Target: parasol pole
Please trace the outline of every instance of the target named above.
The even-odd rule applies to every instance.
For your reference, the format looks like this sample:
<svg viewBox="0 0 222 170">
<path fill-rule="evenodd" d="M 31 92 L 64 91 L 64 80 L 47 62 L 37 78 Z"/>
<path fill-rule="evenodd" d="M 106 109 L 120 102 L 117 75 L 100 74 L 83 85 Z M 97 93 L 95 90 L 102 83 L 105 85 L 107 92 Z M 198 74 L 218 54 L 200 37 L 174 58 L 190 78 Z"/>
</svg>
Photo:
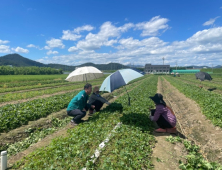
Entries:
<svg viewBox="0 0 222 170">
<path fill-rule="evenodd" d="M 125 86 L 124 86 L 128 96 L 128 104 L 130 107 L 130 99 L 129 95 Z"/>
</svg>

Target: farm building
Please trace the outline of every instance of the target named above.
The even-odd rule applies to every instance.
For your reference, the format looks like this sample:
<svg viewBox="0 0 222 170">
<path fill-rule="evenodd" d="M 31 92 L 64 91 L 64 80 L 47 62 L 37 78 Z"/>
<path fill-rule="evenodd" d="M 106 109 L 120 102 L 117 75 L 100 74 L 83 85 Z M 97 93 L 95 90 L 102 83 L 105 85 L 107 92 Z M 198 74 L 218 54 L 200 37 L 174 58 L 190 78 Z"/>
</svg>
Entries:
<svg viewBox="0 0 222 170">
<path fill-rule="evenodd" d="M 170 71 L 170 65 L 158 65 L 146 64 L 144 70 L 145 73 L 169 73 Z"/>
</svg>

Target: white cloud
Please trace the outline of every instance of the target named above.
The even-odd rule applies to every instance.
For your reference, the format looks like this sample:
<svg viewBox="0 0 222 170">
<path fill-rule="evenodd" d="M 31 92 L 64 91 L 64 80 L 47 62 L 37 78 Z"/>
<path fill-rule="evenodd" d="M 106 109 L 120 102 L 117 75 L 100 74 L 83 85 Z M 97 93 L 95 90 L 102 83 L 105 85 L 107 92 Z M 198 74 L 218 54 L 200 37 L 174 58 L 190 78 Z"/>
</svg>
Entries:
<svg viewBox="0 0 222 170">
<path fill-rule="evenodd" d="M 81 30 L 82 31 L 90 31 L 94 29 L 94 27 L 90 25 L 83 25 L 85 26 L 75 28 L 73 31 L 69 30 L 63 30 L 63 37 L 62 35 L 61 39 L 66 40 L 70 40 L 75 41 L 83 36 L 80 35 Z"/>
<path fill-rule="evenodd" d="M 35 48 L 41 50 L 45 49 L 44 48 L 40 48 L 40 47 L 33 44 L 30 44 L 25 47 L 31 48 Z M 50 48 L 49 47 L 49 49 L 50 49 Z"/>
<path fill-rule="evenodd" d="M 131 38 L 124 39 L 120 39 L 119 42 L 120 46 L 117 47 L 117 49 L 134 49 L 139 47 L 143 47 L 143 46 L 147 48 L 159 47 L 163 46 L 167 44 L 168 43 L 164 42 L 157 37 L 152 37 L 144 39 L 140 41 L 137 39 L 133 39 L 133 37 L 129 37 Z"/>
<path fill-rule="evenodd" d="M 49 50 L 50 50 L 50 47 L 48 46 L 44 46 L 44 49 Z"/>
<path fill-rule="evenodd" d="M 140 30 L 144 30 L 143 31 L 141 35 L 142 36 L 156 36 L 158 35 L 160 30 L 164 31 L 163 32 L 167 30 L 168 28 L 169 30 L 169 26 L 166 24 L 169 20 L 166 18 L 160 18 L 160 16 L 156 16 L 151 19 L 151 20 L 147 22 L 143 22 L 136 24 L 136 29 Z"/>
<path fill-rule="evenodd" d="M 56 54 L 58 54 L 58 51 L 54 51 L 50 50 L 47 52 L 47 55 Z"/>
<path fill-rule="evenodd" d="M 103 43 L 104 46 L 114 46 L 112 45 L 118 42 L 119 41 L 112 39 Z"/>
<path fill-rule="evenodd" d="M 11 49 L 18 53 L 28 53 L 30 51 L 28 49 L 20 48 L 22 47 L 18 47 L 14 49 L 14 48 Z"/>
<path fill-rule="evenodd" d="M 116 38 L 120 37 L 121 33 L 124 32 L 133 27 L 133 25 L 132 23 L 124 24 L 123 26 L 119 27 L 114 26 L 111 22 L 106 22 L 102 24 L 100 28 L 100 31 L 96 34 L 89 33 L 85 38 L 85 40 L 82 40 L 78 42 L 76 47 L 83 50 L 96 50 L 101 48 L 101 46 L 113 46 L 113 44 L 117 43 L 117 40 L 115 39 L 111 39 L 110 41 L 110 38 Z"/>
<path fill-rule="evenodd" d="M 0 45 L 0 53 L 10 53 L 10 46 L 2 45 Z"/>
<path fill-rule="evenodd" d="M 145 65 L 145 63 L 162 64 L 162 57 L 165 57 L 165 63 L 174 66 L 177 61 L 179 66 L 194 65 L 207 65 L 207 63 L 222 64 L 222 27 L 218 27 L 202 30 L 201 30 L 181 41 L 167 42 L 156 36 L 160 34 L 160 32 L 169 28 L 167 24 L 168 19 L 157 17 L 153 17 L 149 22 L 143 22 L 143 28 L 140 23 L 128 23 L 123 25 L 117 26 L 110 22 L 106 22 L 102 24 L 98 32 L 94 34 L 90 32 L 86 35 L 85 39 L 78 41 L 75 46 L 71 46 L 68 50 L 70 52 L 75 52 L 68 55 L 60 55 L 39 59 L 44 63 L 57 63 L 71 65 L 76 65 L 88 62 L 98 63 L 99 64 L 111 62 L 130 63 Z M 130 28 L 135 28 L 133 31 L 142 29 L 142 36 L 152 36 L 150 37 L 141 37 L 137 38 L 133 37 L 128 37 L 127 33 L 124 37 L 124 32 L 127 32 Z M 103 50 L 96 52 L 97 49 L 103 49 L 104 45 L 109 47 L 109 52 L 102 52 Z M 52 49 L 49 44 L 43 48 Z M 73 31 L 70 33 L 79 35 Z M 149 25 L 149 27 L 145 26 Z"/>
<path fill-rule="evenodd" d="M 69 52 L 73 52 L 78 51 L 78 48 L 74 46 L 72 48 L 71 46 L 68 50 Z"/>
<path fill-rule="evenodd" d="M 129 30 L 129 29 L 134 27 L 134 24 L 132 23 L 129 23 L 125 24 L 117 29 L 121 31 L 121 32 L 125 32 Z"/>
<path fill-rule="evenodd" d="M 36 48 L 38 47 L 33 44 L 30 44 L 25 47 L 32 48 Z"/>
<path fill-rule="evenodd" d="M 187 42 L 192 43 L 206 44 L 209 43 L 222 43 L 222 27 L 218 27 L 216 28 L 207 29 L 200 31 L 199 31 L 192 36 L 193 37 L 188 38 Z"/>
<path fill-rule="evenodd" d="M 74 34 L 69 30 L 63 30 L 63 35 L 61 39 L 66 40 L 70 40 L 75 41 L 80 38 L 81 38 L 81 35 L 75 34 Z"/>
<path fill-rule="evenodd" d="M 190 52 L 199 53 L 211 53 L 222 52 L 222 44 L 216 44 L 210 45 L 212 44 L 208 44 L 206 45 L 199 45 L 194 47 L 190 49 L 192 51 Z"/>
<path fill-rule="evenodd" d="M 217 18 L 220 18 L 220 16 L 216 16 L 218 17 L 212 18 L 204 23 L 203 26 L 206 26 L 213 25 Z"/>
<path fill-rule="evenodd" d="M 62 40 L 53 38 L 50 40 L 46 41 L 46 44 L 49 45 L 44 47 L 45 49 L 60 48 L 65 48 L 65 46 L 62 42 Z"/>
<path fill-rule="evenodd" d="M 94 27 L 90 25 L 83 25 L 85 26 L 75 28 L 73 32 L 78 34 L 82 31 L 90 31 L 94 29 Z"/>
<path fill-rule="evenodd" d="M 5 40 L 0 40 L 0 44 L 6 44 L 10 42 L 11 41 Z"/>
</svg>

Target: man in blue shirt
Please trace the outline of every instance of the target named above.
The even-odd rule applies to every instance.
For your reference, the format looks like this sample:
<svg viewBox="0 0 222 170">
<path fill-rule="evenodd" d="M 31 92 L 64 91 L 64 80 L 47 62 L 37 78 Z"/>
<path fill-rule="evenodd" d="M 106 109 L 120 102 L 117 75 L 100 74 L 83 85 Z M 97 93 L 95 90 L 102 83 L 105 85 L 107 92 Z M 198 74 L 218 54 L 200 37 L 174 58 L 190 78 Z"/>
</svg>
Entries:
<svg viewBox="0 0 222 170">
<path fill-rule="evenodd" d="M 86 115 L 86 111 L 90 108 L 94 109 L 95 107 L 94 105 L 88 104 L 87 103 L 88 98 L 92 91 L 92 85 L 88 83 L 84 86 L 84 90 L 80 91 L 70 102 L 67 108 L 67 114 L 70 116 L 74 117 L 72 121 L 71 119 L 71 123 L 72 125 L 76 125 L 80 123 L 81 123 L 81 118 L 82 118 Z"/>
</svg>

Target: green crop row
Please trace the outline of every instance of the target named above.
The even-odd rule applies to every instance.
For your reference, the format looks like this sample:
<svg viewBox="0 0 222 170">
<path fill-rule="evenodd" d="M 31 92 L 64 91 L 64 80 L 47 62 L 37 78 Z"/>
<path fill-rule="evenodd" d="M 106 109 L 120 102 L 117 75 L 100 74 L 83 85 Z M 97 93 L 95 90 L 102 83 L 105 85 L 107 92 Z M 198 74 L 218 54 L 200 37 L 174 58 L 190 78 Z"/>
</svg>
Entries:
<svg viewBox="0 0 222 170">
<path fill-rule="evenodd" d="M 178 78 L 186 81 L 188 81 L 197 85 L 205 85 L 212 88 L 216 88 L 220 90 L 222 90 L 222 82 L 209 81 L 207 80 L 200 82 L 201 81 L 193 78 L 188 77 L 184 77 L 180 76 L 182 77 Z"/>
<path fill-rule="evenodd" d="M 217 126 L 222 127 L 222 104 L 221 106 L 222 100 L 222 96 L 219 94 L 213 93 L 215 92 L 208 91 L 201 89 L 195 85 L 183 82 L 182 81 L 178 79 L 174 79 L 173 77 L 166 76 L 165 78 L 174 86 L 181 92 L 187 96 L 187 97 L 192 99 L 198 103 L 201 108 L 202 113 L 209 119 L 210 119 L 213 124 Z"/>
<path fill-rule="evenodd" d="M 0 84 L 0 88 L 11 88 L 24 86 L 28 86 L 43 85 L 47 84 L 62 83 L 69 83 L 66 81 L 61 79 L 59 80 L 51 80 L 37 81 L 21 82 L 13 82 Z"/>
<path fill-rule="evenodd" d="M 185 161 L 179 160 L 180 165 L 179 166 L 180 169 L 185 170 L 196 170 L 194 169 L 201 170 L 220 170 L 222 169 L 222 165 L 218 163 L 214 162 L 210 162 L 205 159 L 204 158 L 200 152 L 200 147 L 194 144 L 191 143 L 193 142 L 180 138 L 179 136 L 175 137 L 170 136 L 166 138 L 166 140 L 173 144 L 178 143 L 183 143 L 185 148 L 186 148 L 187 154 L 188 155 L 183 155 L 184 159 L 185 157 Z"/>
<path fill-rule="evenodd" d="M 5 102 L 14 101 L 18 100 L 31 98 L 33 97 L 40 96 L 48 94 L 51 94 L 59 92 L 64 91 L 74 90 L 78 88 L 83 88 L 85 84 L 85 82 L 83 83 L 75 84 L 73 85 L 65 86 L 54 88 L 39 90 L 36 89 L 36 90 L 24 92 L 18 93 L 8 93 L 0 95 L 0 103 Z M 99 81 L 98 80 L 94 81 L 89 81 L 89 83 L 95 83 L 99 84 L 102 83 L 103 79 Z"/>
<path fill-rule="evenodd" d="M 75 95 L 79 92 L 76 91 L 72 92 L 61 95 L 56 95 L 51 97 L 40 99 L 38 99 L 18 104 L 11 104 L 4 106 L 0 108 L 0 123 L 1 121 L 0 128 L 0 132 L 5 132 L 27 124 L 28 124 L 28 121 L 36 120 L 42 117 L 45 117 L 53 112 L 59 111 L 60 110 L 66 108 L 68 104 L 73 97 Z"/>
<path fill-rule="evenodd" d="M 65 74 L 61 74 L 57 75 L 0 75 L 0 81 L 1 83 L 16 82 L 32 81 L 36 81 L 51 80 L 60 79 L 64 79 L 69 75 Z"/>
<path fill-rule="evenodd" d="M 45 81 L 33 82 L 33 84 L 32 86 L 29 82 L 27 85 L 28 86 L 19 86 L 18 84 L 18 87 L 8 88 L 7 85 L 3 84 L 3 88 L 0 88 L 0 93 L 7 92 L 11 92 L 25 90 L 34 89 L 38 90 L 38 88 L 51 87 L 59 86 L 64 85 L 72 85 L 70 84 L 76 85 L 85 83 L 87 82 L 69 82 L 62 80 L 57 81 L 53 80 L 51 81 Z M 90 83 L 91 82 L 95 82 L 103 80 L 107 77 L 105 75 L 104 77 L 94 80 L 87 81 Z"/>
<path fill-rule="evenodd" d="M 11 130 L 26 124 L 30 121 L 40 119 L 38 118 L 44 117 L 52 113 L 53 112 L 58 111 L 67 107 L 67 106 L 70 101 L 79 91 L 73 91 L 75 92 L 70 92 L 65 94 L 52 96 L 47 98 L 37 99 L 30 101 L 18 104 L 11 104 L 1 107 L 0 108 L 0 120 L 1 124 L 0 125 L 0 132 L 3 132 Z M 135 82 L 128 86 L 132 87 L 134 86 L 138 83 L 136 82 Z M 138 81 L 140 80 L 139 78 Z M 124 90 L 123 88 L 122 91 Z"/>
<path fill-rule="evenodd" d="M 95 164 L 92 164 L 87 168 L 92 169 L 140 169 L 149 169 L 153 168 L 151 160 L 152 149 L 155 143 L 155 139 L 153 135 L 152 136 L 153 125 L 149 118 L 149 108 L 154 107 L 154 103 L 149 99 L 149 96 L 153 96 L 156 92 L 157 88 L 157 78 L 155 75 L 145 82 L 140 86 L 132 90 L 129 94 L 131 98 L 131 106 L 128 106 L 128 100 L 126 96 L 122 96 L 116 100 L 123 105 L 123 114 L 120 118 L 122 125 L 117 131 L 115 137 L 110 140 L 107 146 Z"/>
<path fill-rule="evenodd" d="M 61 120 L 57 118 L 52 118 L 50 122 L 52 126 L 52 127 L 45 129 L 38 128 L 37 130 L 33 129 L 27 129 L 26 131 L 28 135 L 27 138 L 21 141 L 11 144 L 4 145 L 0 147 L 0 151 L 3 150 L 7 150 L 8 156 L 14 155 L 21 151 L 25 150 L 26 149 L 32 144 L 36 143 L 37 142 L 46 136 L 54 132 L 59 128 L 67 124 L 67 121 L 69 121 L 72 119 L 69 117 Z M 125 91 L 125 89 L 124 88 L 120 88 L 117 93 L 115 90 L 113 93 L 113 95 L 117 95 L 117 96 Z M 133 82 L 142 80 L 144 77 L 142 78 L 137 79 L 134 81 L 130 82 L 130 84 L 134 83 Z M 135 86 L 129 85 L 128 84 L 127 89 L 130 88 L 134 87 Z"/>
<path fill-rule="evenodd" d="M 136 144 L 130 143 L 125 143 L 125 148 L 128 149 L 129 159 L 134 156 L 135 163 L 130 164 L 126 163 L 129 162 L 124 157 L 117 161 L 117 167 L 123 162 L 121 169 L 128 169 L 126 165 L 131 166 L 133 170 L 141 161 L 143 167 L 151 167 L 150 157 L 155 140 L 151 134 L 152 126 L 147 114 L 149 106 L 153 106 L 153 104 L 147 95 L 153 95 L 156 91 L 157 79 L 152 78 L 150 79 L 144 79 L 141 84 L 130 92 L 129 93 L 133 99 L 130 106 L 128 106 L 127 94 L 124 95 L 105 109 L 97 113 L 86 122 L 77 126 L 77 127 L 68 131 L 69 133 L 68 137 L 62 138 L 58 138 L 52 141 L 49 146 L 37 150 L 32 153 L 16 164 L 15 164 L 14 168 L 25 169 L 80 169 L 86 166 L 92 166 L 88 162 L 98 146 L 106 137 L 118 122 L 122 121 L 123 124 L 119 131 L 123 131 L 124 135 L 123 139 L 132 140 L 133 137 Z M 118 133 L 113 135 L 114 143 L 117 135 L 119 139 L 121 137 Z M 110 168 L 115 169 L 113 164 L 116 162 L 113 162 Z M 129 114 L 129 110 L 133 110 Z M 128 86 L 128 92 L 130 89 Z M 133 134 L 131 139 L 131 134 Z M 122 150 L 122 146 L 120 146 Z M 149 103 L 142 103 L 147 102 Z"/>
<path fill-rule="evenodd" d="M 53 133 L 59 129 L 60 128 L 65 126 L 71 119 L 70 117 L 66 117 L 66 118 L 61 120 L 57 118 L 52 118 L 50 121 L 50 122 L 52 125 L 52 127 L 48 128 L 39 128 L 33 132 L 31 131 L 35 130 L 30 128 L 26 130 L 26 134 L 27 132 L 29 135 L 28 137 L 21 141 L 11 144 L 6 145 L 5 148 L 7 148 L 7 156 L 9 157 L 18 153 L 26 149 L 31 145 L 38 142 L 39 141 L 44 138 L 48 135 Z"/>
</svg>

